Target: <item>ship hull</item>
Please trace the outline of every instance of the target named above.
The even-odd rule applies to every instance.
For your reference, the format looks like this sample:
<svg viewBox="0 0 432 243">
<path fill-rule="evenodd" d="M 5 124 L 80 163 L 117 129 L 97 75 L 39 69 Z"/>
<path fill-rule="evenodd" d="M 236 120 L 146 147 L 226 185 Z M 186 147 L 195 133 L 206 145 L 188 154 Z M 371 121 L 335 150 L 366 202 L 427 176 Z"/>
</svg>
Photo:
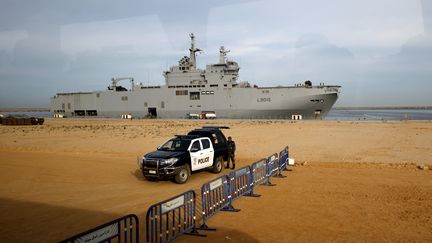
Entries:
<svg viewBox="0 0 432 243">
<path fill-rule="evenodd" d="M 51 112 L 58 113 L 71 117 L 76 116 L 93 116 L 111 118 L 119 118 L 125 114 L 129 114 L 136 118 L 148 117 L 152 113 L 159 118 L 184 118 L 191 114 L 199 114 L 206 111 L 215 112 L 218 118 L 263 119 L 323 119 L 337 100 L 339 93 L 339 86 L 289 87 L 242 88 L 238 87 L 211 87 L 207 85 L 203 86 L 190 88 L 161 86 L 145 87 L 138 90 L 121 92 L 109 91 L 78 93 L 63 93 L 51 98 Z"/>
</svg>

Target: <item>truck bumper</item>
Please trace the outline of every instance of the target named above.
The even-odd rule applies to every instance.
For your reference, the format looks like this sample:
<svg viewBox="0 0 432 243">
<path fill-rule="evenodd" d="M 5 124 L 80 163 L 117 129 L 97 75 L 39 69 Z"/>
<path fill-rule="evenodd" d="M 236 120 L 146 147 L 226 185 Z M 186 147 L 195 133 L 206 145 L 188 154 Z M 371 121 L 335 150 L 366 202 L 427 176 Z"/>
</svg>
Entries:
<svg viewBox="0 0 432 243">
<path fill-rule="evenodd" d="M 174 177 L 178 174 L 180 173 L 181 167 L 174 167 L 156 168 L 142 167 L 141 169 L 144 176 L 144 177 L 149 178 L 162 180 L 165 179 L 170 179 Z"/>
</svg>

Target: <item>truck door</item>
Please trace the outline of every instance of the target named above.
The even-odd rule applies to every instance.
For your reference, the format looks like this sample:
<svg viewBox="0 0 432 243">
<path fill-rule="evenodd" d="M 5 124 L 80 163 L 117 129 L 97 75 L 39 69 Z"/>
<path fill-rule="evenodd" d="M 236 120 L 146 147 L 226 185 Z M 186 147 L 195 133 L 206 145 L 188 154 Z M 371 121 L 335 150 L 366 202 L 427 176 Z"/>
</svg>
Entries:
<svg viewBox="0 0 432 243">
<path fill-rule="evenodd" d="M 211 142 L 209 138 L 200 138 L 204 155 L 204 161 L 205 167 L 210 167 L 213 165 L 214 155 L 214 150 L 211 144 Z"/>
<path fill-rule="evenodd" d="M 191 162 L 191 170 L 194 171 L 201 169 L 205 167 L 204 158 L 204 152 L 202 149 L 202 147 L 199 139 L 195 139 L 197 140 L 193 140 L 188 150 L 190 154 Z"/>
</svg>

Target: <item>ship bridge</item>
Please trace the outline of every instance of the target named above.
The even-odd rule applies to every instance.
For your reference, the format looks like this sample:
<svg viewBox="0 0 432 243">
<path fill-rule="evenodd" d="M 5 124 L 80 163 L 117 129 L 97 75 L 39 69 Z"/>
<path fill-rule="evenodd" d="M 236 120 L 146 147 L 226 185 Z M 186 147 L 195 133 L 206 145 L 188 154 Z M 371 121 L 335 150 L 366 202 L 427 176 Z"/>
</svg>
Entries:
<svg viewBox="0 0 432 243">
<path fill-rule="evenodd" d="M 191 42 L 190 55 L 182 57 L 179 61 L 177 65 L 171 66 L 169 70 L 163 73 L 167 86 L 184 85 L 192 85 L 215 84 L 236 84 L 240 67 L 236 61 L 227 60 L 226 55 L 229 51 L 222 46 L 220 48 L 219 63 L 207 65 L 205 70 L 197 69 L 196 52 L 203 51 L 200 49 L 195 47 L 195 38 L 194 33 L 190 34 Z"/>
</svg>

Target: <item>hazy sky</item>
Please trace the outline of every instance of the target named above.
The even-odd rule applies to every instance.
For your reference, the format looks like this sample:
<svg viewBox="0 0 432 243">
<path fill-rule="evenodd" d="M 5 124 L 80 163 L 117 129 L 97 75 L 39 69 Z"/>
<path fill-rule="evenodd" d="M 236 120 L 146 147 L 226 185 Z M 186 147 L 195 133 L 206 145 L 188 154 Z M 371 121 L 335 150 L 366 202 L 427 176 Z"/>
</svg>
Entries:
<svg viewBox="0 0 432 243">
<path fill-rule="evenodd" d="M 198 66 L 204 69 L 206 64 L 218 62 L 218 49 L 222 44 L 231 51 L 227 57 L 240 63 L 240 79 L 261 86 L 281 85 L 286 86 L 309 80 L 315 83 L 321 83 L 342 85 L 341 96 L 336 106 L 391 105 L 432 105 L 432 0 L 373 0 L 354 1 L 332 0 L 327 1 L 305 0 L 301 1 L 283 0 L 250 1 L 238 0 L 198 1 L 132 0 L 124 1 L 102 0 L 32 0 L 1 0 L 0 8 L 0 107 L 49 107 L 49 97 L 61 92 L 105 90 L 112 77 L 131 76 L 139 82 L 152 85 L 165 83 L 161 73 L 187 54 L 190 43 L 189 33 L 194 32 L 197 38 L 197 46 L 205 51 L 198 56 Z"/>
</svg>

